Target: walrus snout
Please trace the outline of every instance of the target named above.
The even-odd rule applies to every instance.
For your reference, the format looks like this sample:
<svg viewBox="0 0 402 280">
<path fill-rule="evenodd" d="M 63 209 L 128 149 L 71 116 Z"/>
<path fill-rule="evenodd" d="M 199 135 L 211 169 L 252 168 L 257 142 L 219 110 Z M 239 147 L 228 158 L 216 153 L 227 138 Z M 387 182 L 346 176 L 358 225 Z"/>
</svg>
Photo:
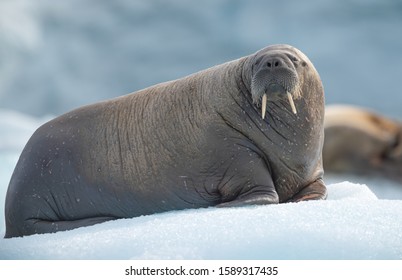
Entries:
<svg viewBox="0 0 402 280">
<path fill-rule="evenodd" d="M 263 120 L 265 117 L 267 101 L 275 101 L 287 98 L 293 113 L 296 114 L 297 112 L 293 99 L 299 97 L 299 80 L 295 65 L 295 60 L 290 59 L 287 55 L 264 55 L 261 59 L 256 61 L 254 65 L 254 71 L 252 79 L 251 90 L 253 101 L 257 106 L 261 103 L 261 113 Z"/>
<path fill-rule="evenodd" d="M 273 96 L 280 96 L 282 94 L 286 94 L 287 90 L 287 89 L 284 88 L 284 86 L 276 82 L 275 82 L 268 85 L 265 91 L 265 94 L 269 94 Z"/>
<path fill-rule="evenodd" d="M 269 95 L 270 100 L 276 100 L 281 99 L 285 96 L 287 92 L 293 92 L 297 86 L 299 82 L 298 75 L 295 67 L 291 61 L 285 56 L 284 58 L 280 57 L 269 57 L 265 60 L 263 60 L 261 65 L 256 71 L 254 77 L 254 82 L 258 82 L 263 92 Z"/>
<path fill-rule="evenodd" d="M 284 63 L 284 62 L 281 58 L 277 57 L 269 57 L 267 61 L 266 62 L 266 66 L 269 68 L 275 69 L 276 68 L 283 67 L 285 66 L 286 68 L 286 63 Z"/>
</svg>

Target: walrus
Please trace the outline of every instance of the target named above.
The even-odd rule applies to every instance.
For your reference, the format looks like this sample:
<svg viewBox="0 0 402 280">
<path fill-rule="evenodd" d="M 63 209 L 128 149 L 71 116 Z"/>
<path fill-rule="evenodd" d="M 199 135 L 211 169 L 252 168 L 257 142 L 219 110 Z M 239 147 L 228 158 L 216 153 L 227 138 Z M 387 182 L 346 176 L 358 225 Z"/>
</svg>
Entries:
<svg viewBox="0 0 402 280">
<path fill-rule="evenodd" d="M 342 174 L 349 174 L 365 176 L 384 177 L 402 183 L 402 123 L 398 121 L 382 115 L 370 109 L 351 105 L 332 105 L 326 107 L 324 126 L 325 130 L 325 140 L 323 150 L 323 161 L 325 173 Z"/>
<path fill-rule="evenodd" d="M 79 108 L 54 119 L 37 129 L 24 148 L 11 178 L 6 196 L 5 210 L 6 222 L 6 238 L 67 230 L 122 218 L 129 218 L 174 210 L 215 206 L 224 207 L 273 204 L 326 198 L 326 189 L 323 179 L 322 159 L 324 104 L 324 91 L 320 77 L 310 60 L 300 50 L 288 45 L 272 45 L 248 56 L 222 64 L 177 80 L 159 84 L 131 94 Z"/>
</svg>

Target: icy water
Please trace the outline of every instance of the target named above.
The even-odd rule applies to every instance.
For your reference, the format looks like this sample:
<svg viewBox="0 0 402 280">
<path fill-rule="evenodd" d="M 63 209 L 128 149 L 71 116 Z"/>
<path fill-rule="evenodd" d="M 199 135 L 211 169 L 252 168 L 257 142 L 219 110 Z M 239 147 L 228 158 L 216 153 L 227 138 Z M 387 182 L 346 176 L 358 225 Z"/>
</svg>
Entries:
<svg viewBox="0 0 402 280">
<path fill-rule="evenodd" d="M 402 95 L 400 83 L 402 71 L 402 2 L 397 0 L 360 0 L 338 1 L 321 0 L 299 1 L 265 1 L 218 0 L 192 1 L 176 0 L 132 1 L 127 0 L 109 1 L 76 0 L 56 1 L 1 0 L 0 5 L 0 108 L 7 108 L 38 116 L 59 114 L 81 105 L 124 94 L 161 82 L 181 77 L 199 70 L 252 53 L 270 44 L 283 43 L 294 45 L 309 56 L 320 73 L 325 87 L 327 103 L 350 103 L 369 107 L 393 117 L 402 118 Z"/>
</svg>

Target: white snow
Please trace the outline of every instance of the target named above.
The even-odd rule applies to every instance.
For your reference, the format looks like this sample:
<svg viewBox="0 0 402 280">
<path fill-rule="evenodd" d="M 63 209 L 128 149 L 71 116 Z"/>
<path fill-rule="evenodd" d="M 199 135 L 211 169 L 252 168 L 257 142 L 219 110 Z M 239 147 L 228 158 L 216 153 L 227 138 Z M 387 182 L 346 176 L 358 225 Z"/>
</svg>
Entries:
<svg viewBox="0 0 402 280">
<path fill-rule="evenodd" d="M 378 198 L 367 185 L 344 181 L 340 183 L 332 183 L 328 185 L 329 196 L 327 201 L 320 201 L 223 209 L 213 208 L 192 210 L 176 211 L 129 219 L 118 220 L 70 231 L 8 239 L 0 239 L 0 259 L 402 259 L 402 200 L 394 200 Z M 0 134 L 8 136 L 0 139 L 0 235 L 4 235 L 4 197 L 11 174 L 22 147 L 16 148 L 34 131 L 41 121 L 13 114 L 15 122 L 0 123 Z M 6 115 L 15 113 L 2 111 L 0 115 L 6 120 Z M 16 139 L 13 144 L 9 139 Z"/>
</svg>

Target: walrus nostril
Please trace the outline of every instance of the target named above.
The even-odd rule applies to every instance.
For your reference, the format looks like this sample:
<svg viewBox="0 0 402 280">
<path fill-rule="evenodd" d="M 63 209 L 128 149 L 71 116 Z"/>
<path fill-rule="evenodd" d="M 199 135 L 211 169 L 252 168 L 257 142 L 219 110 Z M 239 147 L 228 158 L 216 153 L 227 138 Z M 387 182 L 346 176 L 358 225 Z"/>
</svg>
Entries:
<svg viewBox="0 0 402 280">
<path fill-rule="evenodd" d="M 269 60 L 266 64 L 268 68 L 274 68 L 282 66 L 282 62 L 278 59 L 273 59 Z"/>
</svg>

